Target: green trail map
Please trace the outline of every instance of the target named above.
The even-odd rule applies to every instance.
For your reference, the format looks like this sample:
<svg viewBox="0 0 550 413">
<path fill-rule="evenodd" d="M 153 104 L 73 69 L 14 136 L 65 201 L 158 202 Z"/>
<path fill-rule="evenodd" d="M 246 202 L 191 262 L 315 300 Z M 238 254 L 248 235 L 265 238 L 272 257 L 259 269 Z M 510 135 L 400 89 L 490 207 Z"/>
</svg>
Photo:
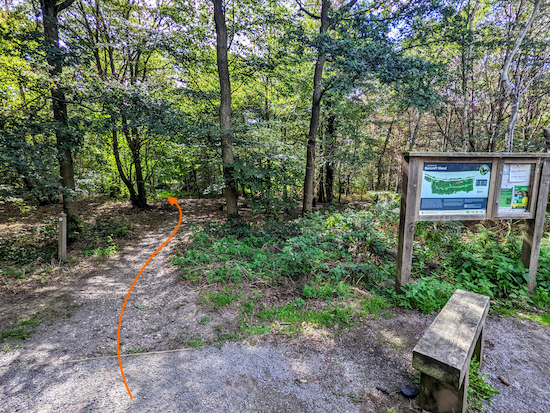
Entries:
<svg viewBox="0 0 550 413">
<path fill-rule="evenodd" d="M 423 179 L 431 184 L 431 192 L 434 194 L 448 195 L 455 194 L 461 192 L 467 192 L 465 193 L 473 192 L 474 189 L 475 177 L 457 178 L 446 179 L 436 178 L 430 175 L 425 175 Z"/>
</svg>

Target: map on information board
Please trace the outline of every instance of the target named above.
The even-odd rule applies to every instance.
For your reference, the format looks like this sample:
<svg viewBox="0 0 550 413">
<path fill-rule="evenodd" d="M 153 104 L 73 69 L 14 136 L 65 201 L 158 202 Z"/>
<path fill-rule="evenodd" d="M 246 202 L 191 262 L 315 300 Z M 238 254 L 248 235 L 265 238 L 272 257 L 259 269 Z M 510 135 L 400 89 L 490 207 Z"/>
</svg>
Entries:
<svg viewBox="0 0 550 413">
<path fill-rule="evenodd" d="M 419 215 L 478 214 L 486 214 L 491 168 L 491 163 L 425 163 L 423 168 L 422 175 L 420 210 Z"/>
</svg>

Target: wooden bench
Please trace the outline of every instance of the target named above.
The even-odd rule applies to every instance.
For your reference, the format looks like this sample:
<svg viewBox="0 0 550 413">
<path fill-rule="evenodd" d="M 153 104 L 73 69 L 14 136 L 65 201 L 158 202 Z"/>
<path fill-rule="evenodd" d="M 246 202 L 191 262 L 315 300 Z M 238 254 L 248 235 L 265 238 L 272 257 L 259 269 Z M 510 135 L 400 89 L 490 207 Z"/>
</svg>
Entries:
<svg viewBox="0 0 550 413">
<path fill-rule="evenodd" d="M 489 297 L 478 294 L 457 289 L 413 350 L 412 366 L 421 372 L 419 404 L 421 408 L 437 413 L 462 413 L 466 412 L 469 370 L 472 355 L 476 356 L 480 364 L 482 360 L 484 326 L 489 307 Z"/>
</svg>

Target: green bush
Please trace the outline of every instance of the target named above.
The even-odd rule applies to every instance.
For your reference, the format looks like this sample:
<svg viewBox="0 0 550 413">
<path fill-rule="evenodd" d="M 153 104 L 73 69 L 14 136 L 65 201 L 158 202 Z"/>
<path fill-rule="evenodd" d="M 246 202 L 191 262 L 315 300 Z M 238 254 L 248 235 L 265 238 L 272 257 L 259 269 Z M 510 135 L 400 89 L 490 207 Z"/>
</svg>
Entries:
<svg viewBox="0 0 550 413">
<path fill-rule="evenodd" d="M 410 309 L 414 308 L 426 313 L 430 313 L 443 308 L 455 290 L 455 286 L 447 282 L 428 278 L 422 278 L 415 282 L 409 283 L 402 287 L 404 294 L 399 295 L 392 293 L 394 297 L 400 305 Z"/>
</svg>

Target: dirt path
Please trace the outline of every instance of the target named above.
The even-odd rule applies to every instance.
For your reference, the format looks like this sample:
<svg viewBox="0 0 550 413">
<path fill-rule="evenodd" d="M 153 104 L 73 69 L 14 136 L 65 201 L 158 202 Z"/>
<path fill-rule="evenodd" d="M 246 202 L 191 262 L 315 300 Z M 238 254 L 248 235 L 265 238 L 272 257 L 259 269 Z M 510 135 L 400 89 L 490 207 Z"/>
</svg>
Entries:
<svg viewBox="0 0 550 413">
<path fill-rule="evenodd" d="M 143 273 L 128 302 L 121 330 L 122 354 L 136 353 L 123 357 L 123 365 L 134 400 L 130 399 L 121 378 L 116 353 L 116 330 L 121 307 L 128 289 L 144 262 L 172 231 L 177 221 L 175 213 L 168 218 L 163 229 L 150 233 L 123 253 L 107 261 L 104 268 L 76 279 L 74 283 L 52 294 L 69 294 L 77 306 L 72 317 L 60 319 L 50 325 L 43 324 L 17 351 L 0 352 L 0 412 L 266 412 L 385 412 L 394 407 L 401 412 L 419 412 L 417 405 L 398 396 L 386 396 L 375 390 L 376 385 L 391 388 L 411 383 L 411 349 L 435 317 L 412 312 L 397 312 L 394 318 L 369 320 L 360 326 L 329 337 L 307 336 L 295 342 L 278 343 L 276 337 L 253 346 L 241 343 L 227 343 L 220 348 L 210 347 L 200 350 L 190 348 L 188 343 L 211 340 L 217 325 L 227 328 L 238 321 L 235 311 L 211 312 L 198 305 L 199 291 L 179 282 L 177 269 L 170 265 L 168 247 L 161 251 Z M 550 329 L 531 322 L 497 318 L 487 321 L 485 371 L 502 394 L 495 397 L 491 412 L 550 412 Z M 178 236 L 185 237 L 190 220 L 209 220 L 219 215 L 213 204 L 181 201 L 185 219 Z M 504 375 L 513 384 L 508 388 L 496 378 Z"/>
</svg>

